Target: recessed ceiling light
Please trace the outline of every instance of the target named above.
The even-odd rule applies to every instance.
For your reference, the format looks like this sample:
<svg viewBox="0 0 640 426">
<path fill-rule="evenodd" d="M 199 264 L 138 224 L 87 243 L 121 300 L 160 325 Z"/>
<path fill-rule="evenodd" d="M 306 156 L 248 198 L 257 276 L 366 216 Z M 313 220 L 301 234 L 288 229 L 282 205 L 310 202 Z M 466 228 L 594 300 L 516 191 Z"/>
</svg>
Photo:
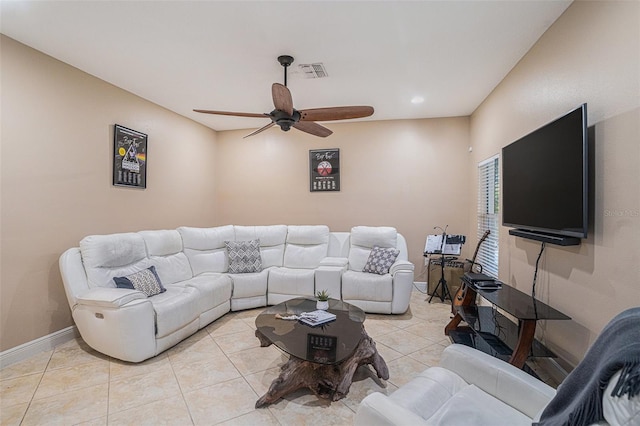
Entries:
<svg viewBox="0 0 640 426">
<path fill-rule="evenodd" d="M 411 103 L 416 104 L 420 104 L 424 102 L 424 98 L 421 96 L 415 96 L 411 99 Z"/>
</svg>

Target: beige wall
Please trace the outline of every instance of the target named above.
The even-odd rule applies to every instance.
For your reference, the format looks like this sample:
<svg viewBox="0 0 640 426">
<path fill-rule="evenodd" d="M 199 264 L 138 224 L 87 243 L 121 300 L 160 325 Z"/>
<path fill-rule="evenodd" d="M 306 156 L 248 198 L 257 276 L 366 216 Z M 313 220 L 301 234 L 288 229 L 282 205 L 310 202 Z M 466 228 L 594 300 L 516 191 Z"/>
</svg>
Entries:
<svg viewBox="0 0 640 426">
<path fill-rule="evenodd" d="M 325 140 L 294 130 L 285 133 L 276 127 L 247 139 L 242 139 L 249 131 L 225 131 L 218 134 L 216 215 L 221 223 L 248 224 L 327 224 L 333 231 L 348 231 L 355 225 L 394 226 L 406 237 L 411 261 L 416 264 L 416 276 L 420 273 L 424 264 L 422 254 L 426 235 L 433 232 L 433 227 L 449 225 L 449 232 L 467 234 L 469 197 L 475 197 L 466 184 L 470 178 L 468 162 L 469 118 L 446 118 L 436 119 L 325 124 L 335 132 Z M 341 192 L 311 193 L 309 189 L 309 149 L 340 148 Z"/>
<path fill-rule="evenodd" d="M 477 110 L 471 117 L 471 139 L 473 147 L 473 167 L 480 161 L 499 152 L 502 147 L 584 102 L 588 102 L 588 123 L 595 126 L 595 201 L 589 236 L 579 247 L 564 248 L 548 245 L 542 258 L 536 291 L 537 297 L 572 317 L 572 321 L 550 321 L 538 331 L 539 337 L 571 364 L 576 364 L 604 326 L 613 316 L 628 307 L 640 305 L 640 111 L 640 2 L 593 2 L 577 1 L 572 4 Z M 507 235 L 508 228 L 502 228 L 500 236 L 500 277 L 526 293 L 531 291 L 534 267 L 540 244 Z M 475 188 L 476 172 L 471 174 L 471 186 Z M 470 212 L 472 227 L 476 226 L 475 216 Z"/>
<path fill-rule="evenodd" d="M 180 225 L 208 226 L 214 224 L 214 190 L 215 132 L 9 39 L 1 35 L 1 223 L 0 350 L 5 350 L 73 325 L 63 288 L 57 263 L 59 255 L 66 249 L 77 245 L 81 238 L 90 234 L 134 231 L 145 229 L 173 228 Z M 113 127 L 116 123 L 147 133 L 149 137 L 147 190 L 140 190 L 111 186 Z"/>
</svg>

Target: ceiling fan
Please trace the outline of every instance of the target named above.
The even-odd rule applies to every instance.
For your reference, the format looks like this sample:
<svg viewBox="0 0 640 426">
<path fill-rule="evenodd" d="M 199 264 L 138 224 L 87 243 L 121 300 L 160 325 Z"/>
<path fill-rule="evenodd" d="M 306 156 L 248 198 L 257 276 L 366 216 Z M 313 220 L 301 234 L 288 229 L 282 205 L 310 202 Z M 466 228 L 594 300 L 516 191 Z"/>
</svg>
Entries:
<svg viewBox="0 0 640 426">
<path fill-rule="evenodd" d="M 332 107 L 297 110 L 293 107 L 292 95 L 287 87 L 287 67 L 293 63 L 294 57 L 283 55 L 277 58 L 279 63 L 284 67 L 284 85 L 277 83 L 272 84 L 272 96 L 275 109 L 269 113 L 250 113 L 208 110 L 194 109 L 195 112 L 211 114 L 243 117 L 270 118 L 272 122 L 256 130 L 245 137 L 253 136 L 277 124 L 284 131 L 289 131 L 291 127 L 310 134 L 321 137 L 327 137 L 334 132 L 314 121 L 328 121 L 361 118 L 371 116 L 375 109 L 370 106 L 354 106 Z"/>
</svg>

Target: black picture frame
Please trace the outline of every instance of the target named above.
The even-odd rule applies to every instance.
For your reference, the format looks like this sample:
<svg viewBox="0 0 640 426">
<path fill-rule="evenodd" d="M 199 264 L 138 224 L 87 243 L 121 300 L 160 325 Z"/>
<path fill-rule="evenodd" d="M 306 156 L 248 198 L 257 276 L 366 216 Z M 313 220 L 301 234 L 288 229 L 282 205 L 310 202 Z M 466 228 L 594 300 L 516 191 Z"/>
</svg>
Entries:
<svg viewBox="0 0 640 426">
<path fill-rule="evenodd" d="M 147 187 L 147 163 L 148 137 L 146 134 L 116 124 L 114 125 L 113 162 L 113 185 L 143 189 Z"/>
<path fill-rule="evenodd" d="M 331 192 L 340 191 L 340 149 L 317 149 L 309 151 L 310 185 L 310 192 Z"/>
</svg>

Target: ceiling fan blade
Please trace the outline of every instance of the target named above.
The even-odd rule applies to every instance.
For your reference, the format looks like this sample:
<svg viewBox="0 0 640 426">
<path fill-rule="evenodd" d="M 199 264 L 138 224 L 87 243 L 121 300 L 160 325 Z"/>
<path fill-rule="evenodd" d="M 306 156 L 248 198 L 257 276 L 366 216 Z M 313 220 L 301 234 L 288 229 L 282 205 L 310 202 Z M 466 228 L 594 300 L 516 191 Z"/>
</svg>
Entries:
<svg viewBox="0 0 640 426">
<path fill-rule="evenodd" d="M 316 123 L 311 121 L 301 122 L 300 121 L 293 124 L 292 126 L 301 131 L 317 136 L 322 137 L 326 137 L 332 134 L 333 132 L 327 128 Z"/>
<path fill-rule="evenodd" d="M 276 124 L 273 122 L 270 123 L 245 136 L 244 135 L 243 139 L 257 134 L 270 128 Z"/>
<path fill-rule="evenodd" d="M 291 94 L 288 88 L 283 85 L 275 82 L 272 86 L 272 94 L 274 105 L 277 110 L 283 111 L 289 115 L 293 115 L 293 102 Z"/>
<path fill-rule="evenodd" d="M 370 106 L 346 106 L 342 107 L 334 107 L 320 108 L 300 110 L 299 112 L 301 116 L 300 121 L 327 121 L 360 118 L 371 116 L 374 112 L 374 108 Z"/>
<path fill-rule="evenodd" d="M 219 111 L 209 110 L 193 109 L 194 112 L 210 114 L 223 115 L 231 116 L 246 117 L 263 118 L 269 114 L 261 113 L 247 113 L 239 112 Z"/>
</svg>

